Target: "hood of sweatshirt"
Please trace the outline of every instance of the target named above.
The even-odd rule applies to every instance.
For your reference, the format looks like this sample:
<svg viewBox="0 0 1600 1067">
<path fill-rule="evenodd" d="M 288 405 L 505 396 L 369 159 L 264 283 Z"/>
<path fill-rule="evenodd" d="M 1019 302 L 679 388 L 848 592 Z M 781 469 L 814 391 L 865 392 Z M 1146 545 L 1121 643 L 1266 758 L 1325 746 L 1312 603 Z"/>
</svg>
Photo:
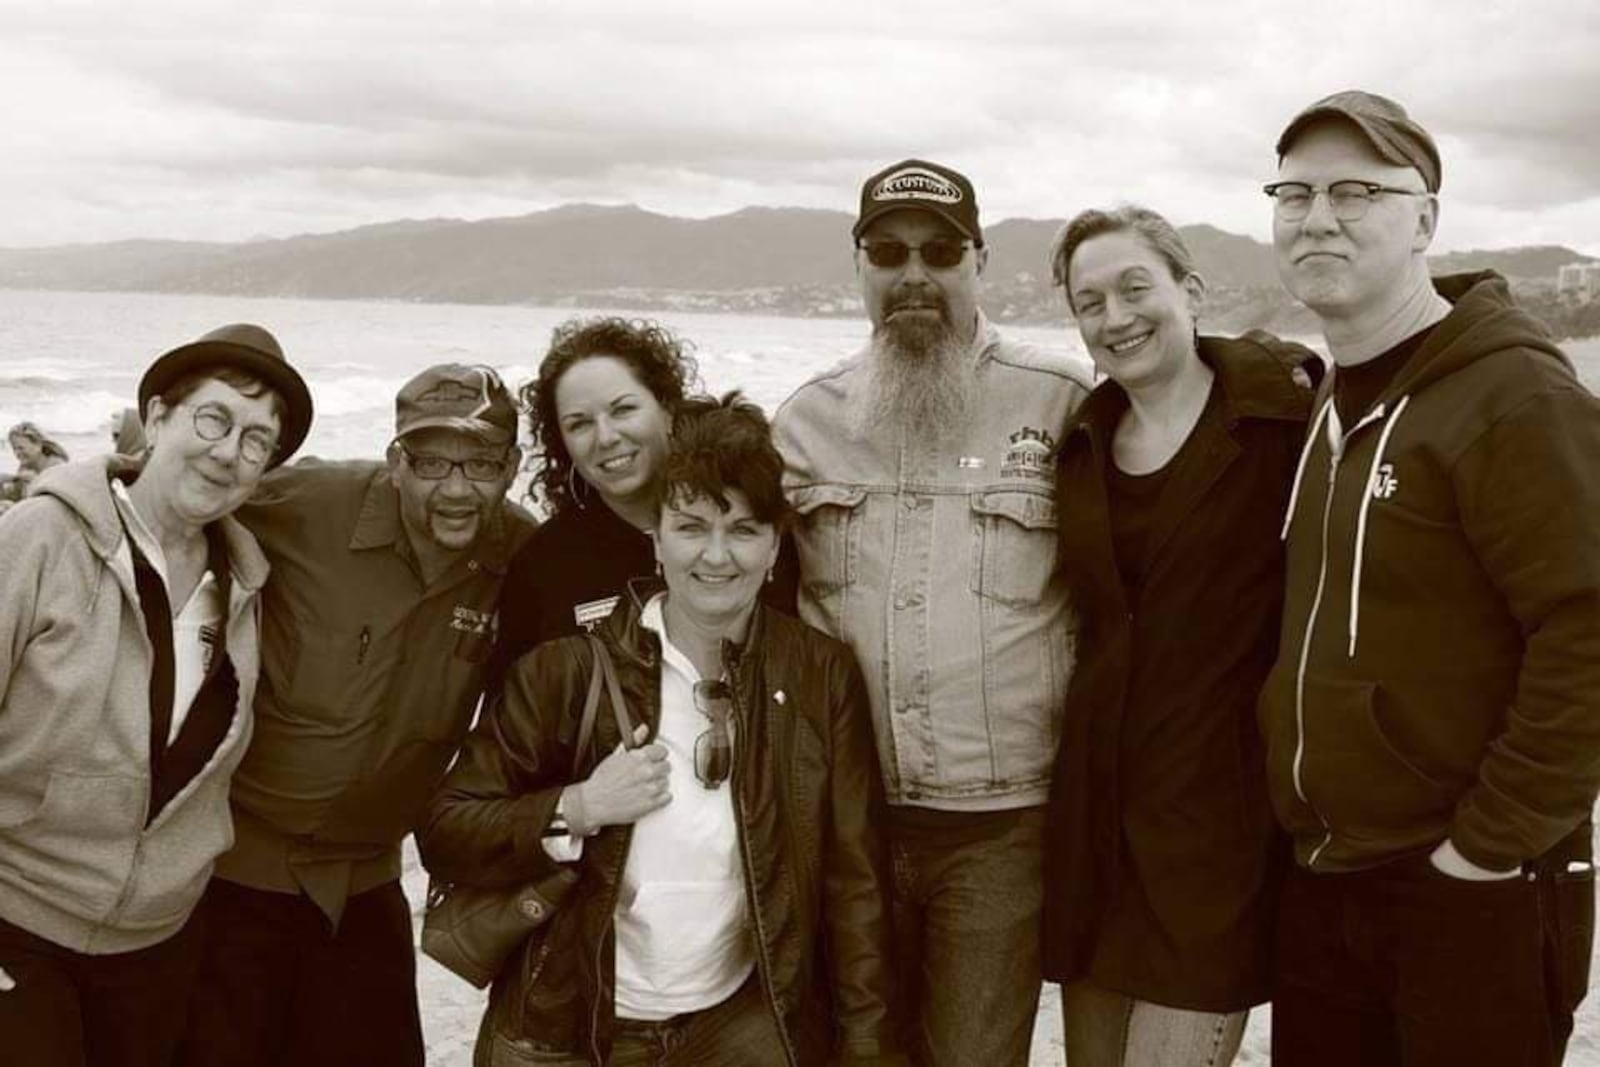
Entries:
<svg viewBox="0 0 1600 1067">
<path fill-rule="evenodd" d="M 69 463 L 48 469 L 36 479 L 31 488 L 31 495 L 55 499 L 72 511 L 82 524 L 87 542 L 94 553 L 111 565 L 126 534 L 108 485 L 114 478 L 131 484 L 137 474 L 124 457 L 103 456 L 93 459 Z M 269 565 L 253 536 L 230 515 L 217 520 L 228 552 L 233 584 L 252 593 L 258 591 L 266 580 Z"/>
</svg>

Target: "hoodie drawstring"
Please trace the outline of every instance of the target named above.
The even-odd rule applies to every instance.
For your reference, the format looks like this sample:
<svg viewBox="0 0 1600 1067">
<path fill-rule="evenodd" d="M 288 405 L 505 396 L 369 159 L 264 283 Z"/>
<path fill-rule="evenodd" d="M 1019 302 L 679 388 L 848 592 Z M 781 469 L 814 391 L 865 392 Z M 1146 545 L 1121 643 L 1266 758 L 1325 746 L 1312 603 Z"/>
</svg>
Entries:
<svg viewBox="0 0 1600 1067">
<path fill-rule="evenodd" d="M 1280 540 L 1285 540 L 1294 514 L 1303 477 L 1317 433 L 1332 406 L 1332 395 L 1330 391 L 1328 398 L 1309 427 L 1297 466 L 1283 524 L 1280 533 Z"/>
<path fill-rule="evenodd" d="M 1364 486 L 1364 491 L 1358 515 L 1350 595 L 1348 656 L 1353 658 L 1358 634 L 1360 584 L 1363 566 L 1365 538 L 1369 508 L 1377 489 L 1377 478 L 1388 441 L 1409 400 L 1409 395 L 1400 399 L 1385 424 L 1379 438 Z"/>
</svg>

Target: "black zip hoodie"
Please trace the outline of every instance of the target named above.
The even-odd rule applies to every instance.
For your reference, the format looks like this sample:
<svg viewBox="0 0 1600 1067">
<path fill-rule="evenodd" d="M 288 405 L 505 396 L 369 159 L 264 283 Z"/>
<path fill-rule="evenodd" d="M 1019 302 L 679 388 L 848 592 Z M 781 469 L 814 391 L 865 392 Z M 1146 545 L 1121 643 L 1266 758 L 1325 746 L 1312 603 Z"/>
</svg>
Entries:
<svg viewBox="0 0 1600 1067">
<path fill-rule="evenodd" d="M 1294 838 L 1299 863 L 1318 870 L 1354 870 L 1431 848 L 1447 837 L 1472 863 L 1507 869 L 1546 852 L 1590 813 L 1600 781 L 1600 404 L 1580 383 L 1542 325 L 1514 305 L 1504 279 L 1485 273 L 1434 279 L 1437 290 L 1455 306 L 1359 422 L 1343 428 L 1331 399 L 1332 373 L 1319 397 L 1286 518 L 1287 586 L 1280 652 L 1258 709 L 1268 744 L 1269 779 L 1275 812 Z"/>
</svg>

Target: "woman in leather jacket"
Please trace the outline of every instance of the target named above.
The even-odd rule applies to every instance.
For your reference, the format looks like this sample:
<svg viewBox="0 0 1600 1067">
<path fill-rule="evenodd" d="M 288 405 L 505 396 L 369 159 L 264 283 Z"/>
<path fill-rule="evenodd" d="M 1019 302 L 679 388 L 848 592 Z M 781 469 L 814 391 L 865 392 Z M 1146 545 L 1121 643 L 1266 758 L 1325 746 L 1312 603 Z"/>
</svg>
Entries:
<svg viewBox="0 0 1600 1067">
<path fill-rule="evenodd" d="M 783 466 L 760 410 L 732 395 L 686 402 L 677 410 L 653 535 L 661 581 L 637 580 L 597 634 L 615 665 L 625 705 L 621 716 L 603 698 L 589 751 L 573 752 L 595 655 L 586 636 L 567 637 L 538 646 L 511 666 L 501 702 L 481 721 L 437 796 L 421 838 L 424 861 L 437 878 L 486 887 L 539 883 L 555 914 L 512 958 L 494 983 L 475 1064 L 809 1064 L 889 1062 L 892 1057 L 885 892 L 887 872 L 877 829 L 883 803 L 863 680 L 847 647 L 760 603 L 788 513 L 780 483 Z"/>
</svg>

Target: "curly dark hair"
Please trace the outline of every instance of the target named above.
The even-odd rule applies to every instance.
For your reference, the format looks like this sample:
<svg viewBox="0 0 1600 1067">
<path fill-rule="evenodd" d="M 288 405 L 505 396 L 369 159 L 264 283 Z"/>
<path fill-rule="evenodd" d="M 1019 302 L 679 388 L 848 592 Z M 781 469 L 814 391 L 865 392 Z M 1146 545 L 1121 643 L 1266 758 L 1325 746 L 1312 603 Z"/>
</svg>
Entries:
<svg viewBox="0 0 1600 1067">
<path fill-rule="evenodd" d="M 756 520 L 782 528 L 788 523 L 789 507 L 781 486 L 785 463 L 773 443 L 770 425 L 762 409 L 735 390 L 718 398 L 699 396 L 687 399 L 677 407 L 662 483 L 661 501 L 692 501 L 706 496 L 726 512 L 730 507 L 728 492 L 737 491 L 744 496 Z"/>
<path fill-rule="evenodd" d="M 519 402 L 528 419 L 536 472 L 529 486 L 529 497 L 549 514 L 556 515 L 582 504 L 572 493 L 572 459 L 562 439 L 556 405 L 556 385 L 569 368 L 586 358 L 605 355 L 622 361 L 668 412 L 699 386 L 699 371 L 690 344 L 656 322 L 610 316 L 567 320 L 554 329 L 549 348 L 540 363 L 536 376 L 518 389 Z"/>
</svg>

